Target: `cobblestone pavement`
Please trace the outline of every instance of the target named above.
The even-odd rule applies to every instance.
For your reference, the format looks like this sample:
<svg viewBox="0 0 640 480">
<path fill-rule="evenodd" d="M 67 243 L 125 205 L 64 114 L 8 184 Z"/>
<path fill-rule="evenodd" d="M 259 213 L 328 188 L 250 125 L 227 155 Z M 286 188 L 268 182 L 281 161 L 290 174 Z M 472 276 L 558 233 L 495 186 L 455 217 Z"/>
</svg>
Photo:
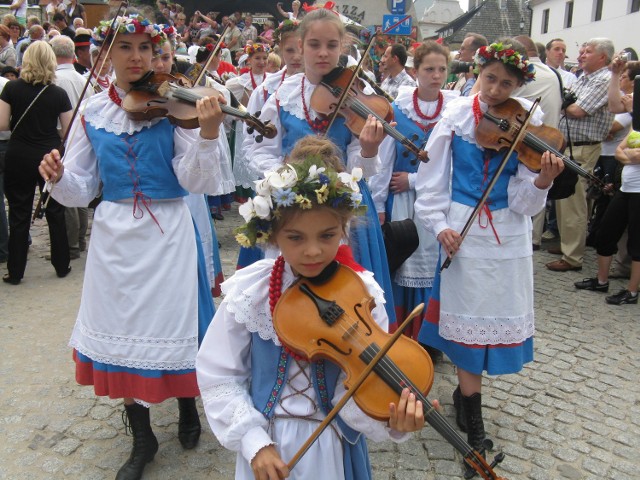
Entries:
<svg viewBox="0 0 640 480">
<path fill-rule="evenodd" d="M 595 254 L 590 250 L 582 272 L 552 273 L 543 266 L 554 257 L 545 252 L 535 252 L 536 322 L 535 361 L 520 374 L 486 379 L 483 394 L 486 429 L 495 442 L 495 449 L 508 455 L 497 471 L 510 479 L 640 479 L 640 306 L 607 306 L 601 293 L 575 291 L 573 282 L 595 273 Z M 0 479 L 112 479 L 129 454 L 131 438 L 124 435 L 120 402 L 95 397 L 91 388 L 76 385 L 68 341 L 80 299 L 84 258 L 72 262 L 73 270 L 67 278 L 58 279 L 46 259 L 48 235 L 41 220 L 33 229 L 33 243 L 25 279 L 19 287 L 0 283 L 0 374 Z M 198 448 L 184 453 L 177 439 L 177 402 L 167 401 L 151 409 L 152 423 L 161 446 L 155 460 L 146 468 L 145 479 L 233 479 L 234 455 L 222 449 L 206 426 Z M 427 428 L 406 444 L 369 444 L 375 480 L 462 479 L 460 455 L 431 428 Z M 437 366 L 434 387 L 428 397 L 441 399 L 446 417 L 453 423 L 451 395 L 456 380 L 452 364 L 445 362 Z M 225 213 L 226 219 L 217 223 L 226 275 L 232 274 L 237 250 L 230 230 L 240 221 L 235 205 L 233 213 Z M 612 291 L 625 287 L 625 280 L 612 280 Z"/>
</svg>

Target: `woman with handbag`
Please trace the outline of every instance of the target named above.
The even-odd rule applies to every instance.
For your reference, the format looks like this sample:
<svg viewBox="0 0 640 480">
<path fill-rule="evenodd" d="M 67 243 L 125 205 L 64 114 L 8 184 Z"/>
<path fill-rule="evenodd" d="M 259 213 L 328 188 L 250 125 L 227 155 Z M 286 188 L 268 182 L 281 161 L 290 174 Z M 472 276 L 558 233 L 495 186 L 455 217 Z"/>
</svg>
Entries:
<svg viewBox="0 0 640 480">
<path fill-rule="evenodd" d="M 60 137 L 67 130 L 72 114 L 71 104 L 65 90 L 53 84 L 57 65 L 55 54 L 47 42 L 35 42 L 26 49 L 20 79 L 8 82 L 0 96 L 0 130 L 12 130 L 6 154 L 5 181 L 5 192 L 9 205 L 9 241 L 8 274 L 3 277 L 4 282 L 16 285 L 23 279 L 27 261 L 29 229 L 36 184 L 42 192 L 44 182 L 38 172 L 38 166 L 44 154 L 60 145 Z M 51 198 L 45 211 L 51 243 L 51 262 L 55 269 L 58 277 L 65 277 L 71 269 L 63 206 Z M 59 120 L 62 130 L 56 129 Z"/>
</svg>

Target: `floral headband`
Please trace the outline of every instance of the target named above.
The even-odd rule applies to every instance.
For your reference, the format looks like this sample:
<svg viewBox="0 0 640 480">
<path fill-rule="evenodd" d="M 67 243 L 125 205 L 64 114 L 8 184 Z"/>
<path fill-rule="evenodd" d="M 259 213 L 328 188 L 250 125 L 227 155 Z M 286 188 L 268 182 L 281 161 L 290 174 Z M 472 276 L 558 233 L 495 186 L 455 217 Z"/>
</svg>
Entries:
<svg viewBox="0 0 640 480">
<path fill-rule="evenodd" d="M 268 53 L 272 50 L 268 44 L 258 43 L 252 43 L 254 44 L 246 45 L 244 48 L 244 53 L 250 56 L 251 55 L 261 52 Z"/>
<path fill-rule="evenodd" d="M 167 35 L 162 35 L 162 26 L 154 24 L 147 20 L 140 17 L 129 17 L 121 16 L 116 19 L 115 27 L 116 33 L 123 34 L 140 34 L 145 33 L 150 35 L 152 43 L 157 44 L 163 44 L 167 39 Z M 112 34 L 111 26 L 112 20 L 101 21 L 99 25 L 95 27 L 92 35 L 95 42 L 102 42 Z"/>
<path fill-rule="evenodd" d="M 266 172 L 264 179 L 255 182 L 256 196 L 240 206 L 239 212 L 247 223 L 236 230 L 236 241 L 243 247 L 250 247 L 267 242 L 273 231 L 273 220 L 280 216 L 282 208 L 295 207 L 305 210 L 321 205 L 336 208 L 346 208 L 357 214 L 363 213 L 367 206 L 361 205 L 362 199 L 358 183 L 362 176 L 362 169 L 354 168 L 351 173 L 343 172 L 337 173 L 321 161 L 311 158 L 300 164 L 291 164 Z"/>
<path fill-rule="evenodd" d="M 278 25 L 279 26 L 275 29 L 273 38 L 276 43 L 280 43 L 281 41 L 282 35 L 289 32 L 293 32 L 297 30 L 300 22 L 297 20 L 286 19 Z"/>
<path fill-rule="evenodd" d="M 504 45 L 501 43 L 494 43 L 488 46 L 482 46 L 477 51 L 474 60 L 476 65 L 475 74 L 479 73 L 478 66 L 482 66 L 492 60 L 500 60 L 506 65 L 510 65 L 521 71 L 524 77 L 525 84 L 535 79 L 535 67 L 526 60 L 522 55 L 511 48 L 511 45 Z"/>
</svg>

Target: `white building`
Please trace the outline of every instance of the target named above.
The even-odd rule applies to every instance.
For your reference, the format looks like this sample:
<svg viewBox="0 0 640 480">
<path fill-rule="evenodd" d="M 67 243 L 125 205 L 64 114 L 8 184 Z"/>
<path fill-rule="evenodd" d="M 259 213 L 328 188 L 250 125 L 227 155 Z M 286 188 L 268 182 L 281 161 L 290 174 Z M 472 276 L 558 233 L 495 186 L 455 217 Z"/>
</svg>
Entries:
<svg viewBox="0 0 640 480">
<path fill-rule="evenodd" d="M 598 37 L 605 37 L 611 39 L 614 43 L 617 52 L 629 46 L 640 53 L 640 36 L 636 30 L 640 25 L 640 0 L 531 0 L 528 6 L 532 9 L 531 28 L 531 38 L 544 44 L 554 38 L 562 38 L 567 46 L 567 63 L 576 63 L 579 47 L 583 43 L 591 38 Z"/>
<path fill-rule="evenodd" d="M 458 0 L 433 0 L 432 4 L 424 12 L 416 11 L 420 19 L 419 24 L 421 33 L 423 38 L 438 37 L 437 30 L 446 25 L 464 13 Z M 414 5 L 418 5 L 417 1 Z"/>
</svg>

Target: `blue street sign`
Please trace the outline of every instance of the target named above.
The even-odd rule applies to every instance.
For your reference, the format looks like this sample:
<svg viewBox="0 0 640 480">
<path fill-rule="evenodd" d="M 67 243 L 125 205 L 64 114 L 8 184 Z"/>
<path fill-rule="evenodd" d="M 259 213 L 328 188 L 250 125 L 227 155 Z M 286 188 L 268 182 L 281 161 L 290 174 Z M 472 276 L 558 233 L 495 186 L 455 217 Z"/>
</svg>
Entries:
<svg viewBox="0 0 640 480">
<path fill-rule="evenodd" d="M 387 0 L 387 7 L 389 11 L 393 14 L 400 14 L 402 15 L 406 13 L 406 0 Z"/>
<path fill-rule="evenodd" d="M 383 33 L 391 35 L 405 35 L 407 36 L 411 34 L 412 21 L 412 17 L 409 15 L 383 15 L 383 19 L 382 26 Z"/>
</svg>

